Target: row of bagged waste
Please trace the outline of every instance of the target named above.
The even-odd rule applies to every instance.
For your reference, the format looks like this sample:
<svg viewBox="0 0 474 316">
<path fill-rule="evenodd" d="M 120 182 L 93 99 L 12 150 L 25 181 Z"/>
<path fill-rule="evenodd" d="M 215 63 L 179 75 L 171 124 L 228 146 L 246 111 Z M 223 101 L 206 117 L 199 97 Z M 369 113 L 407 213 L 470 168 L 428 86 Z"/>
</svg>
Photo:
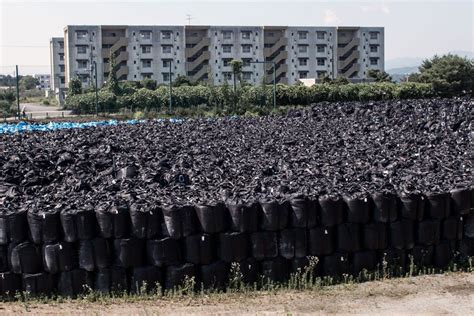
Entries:
<svg viewBox="0 0 474 316">
<path fill-rule="evenodd" d="M 408 220 L 417 222 L 428 219 L 441 220 L 454 216 L 464 216 L 469 214 L 474 206 L 474 188 L 454 189 L 450 192 L 426 195 L 416 194 L 399 196 L 389 193 L 384 193 L 352 198 L 331 197 L 315 198 L 296 196 L 283 201 L 269 200 L 243 204 L 233 203 L 215 203 L 207 205 L 184 206 L 166 205 L 153 205 L 137 202 L 130 203 L 122 200 L 113 201 L 105 207 L 88 205 L 77 207 L 71 207 L 63 204 L 45 209 L 32 206 L 17 210 L 5 206 L 0 208 L 0 246 L 29 240 L 36 244 L 49 243 L 62 240 L 72 242 L 100 237 L 105 238 L 123 238 L 134 237 L 140 239 L 154 239 L 162 237 L 168 237 L 176 239 L 198 233 L 206 233 L 210 234 L 228 231 L 241 232 L 270 231 L 278 231 L 288 228 L 330 227 L 344 223 L 365 224 L 372 222 L 381 223 L 390 223 Z"/>
<path fill-rule="evenodd" d="M 239 238 L 234 239 L 232 243 L 223 245 L 216 251 L 214 247 L 206 246 L 206 237 L 202 238 L 201 246 L 180 257 L 180 248 L 162 248 L 160 253 L 154 253 L 155 257 L 145 261 L 132 257 L 140 251 L 129 247 L 126 251 L 120 250 L 114 261 L 109 259 L 109 253 L 101 254 L 99 249 L 94 249 L 93 253 L 79 254 L 79 260 L 74 252 L 74 246 L 63 243 L 43 246 L 43 262 L 39 263 L 37 250 L 31 244 L 23 243 L 16 247 L 11 256 L 11 271 L 0 272 L 0 294 L 4 297 L 27 291 L 30 295 L 47 295 L 58 294 L 62 296 L 73 297 L 89 291 L 94 291 L 106 294 L 116 292 L 141 293 L 154 290 L 159 286 L 163 290 L 189 287 L 186 280 L 193 280 L 193 289 L 225 289 L 229 282 L 237 276 L 244 283 L 258 286 L 270 281 L 277 282 L 285 282 L 294 273 L 306 273 L 312 277 L 325 276 L 340 277 L 344 274 L 351 274 L 357 277 L 364 270 L 373 271 L 388 267 L 393 275 L 401 275 L 413 265 L 417 267 L 428 267 L 445 268 L 452 262 L 466 263 L 474 254 L 474 238 L 463 237 L 459 240 L 440 240 L 434 245 L 415 244 L 409 249 L 390 247 L 383 249 L 361 250 L 353 252 L 337 249 L 326 255 L 308 256 L 315 249 L 305 249 L 303 240 L 290 245 L 283 243 L 269 245 L 261 243 L 260 248 L 253 246 L 250 254 L 244 250 Z M 114 244 L 138 245 L 128 240 L 117 240 Z M 166 238 L 157 242 L 165 244 L 172 239 Z M 258 252 L 260 259 L 250 255 Z M 17 261 L 21 257 L 32 261 Z M 222 247 L 236 247 L 229 250 Z M 2 253 L 2 266 L 5 259 Z M 95 241 L 100 244 L 105 241 Z"/>
<path fill-rule="evenodd" d="M 471 190 L 466 189 L 434 196 L 419 196 L 402 197 L 386 194 L 349 200 L 332 198 L 313 200 L 298 196 L 283 202 L 271 201 L 249 204 L 223 204 L 171 207 L 141 208 L 120 204 L 108 209 L 86 207 L 78 210 L 28 211 L 8 211 L 0 213 L 0 291 L 4 294 L 22 290 L 37 294 L 57 293 L 68 296 L 76 295 L 84 289 L 83 285 L 102 292 L 118 287 L 135 292 L 144 281 L 149 285 L 159 282 L 166 288 L 172 288 L 182 283 L 185 275 L 193 276 L 206 287 L 223 287 L 228 280 L 230 263 L 239 262 L 245 280 L 252 283 L 262 276 L 278 282 L 285 280 L 291 272 L 306 265 L 311 256 L 319 258 L 316 275 L 358 274 L 362 269 L 373 270 L 385 259 L 390 266 L 406 266 L 410 255 L 417 266 L 445 267 L 454 259 L 462 259 L 474 255 L 474 211 L 471 204 Z"/>
</svg>

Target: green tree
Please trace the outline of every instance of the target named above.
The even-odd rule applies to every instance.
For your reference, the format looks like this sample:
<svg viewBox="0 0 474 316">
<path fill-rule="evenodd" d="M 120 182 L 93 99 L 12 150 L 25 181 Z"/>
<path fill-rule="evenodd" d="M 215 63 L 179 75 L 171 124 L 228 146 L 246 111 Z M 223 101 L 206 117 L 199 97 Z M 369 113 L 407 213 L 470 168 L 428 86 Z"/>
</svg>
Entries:
<svg viewBox="0 0 474 316">
<path fill-rule="evenodd" d="M 327 73 L 323 73 L 325 74 L 320 75 L 319 80 L 320 78 L 322 84 L 323 83 L 331 84 L 333 80 L 332 79 Z"/>
<path fill-rule="evenodd" d="M 342 76 L 338 76 L 336 79 L 331 81 L 332 84 L 341 85 L 349 84 L 349 80 L 346 77 Z"/>
<path fill-rule="evenodd" d="M 177 87 L 182 86 L 190 86 L 194 85 L 192 83 L 186 76 L 182 75 L 178 75 L 175 79 L 173 83 L 173 86 Z"/>
<path fill-rule="evenodd" d="M 155 90 L 157 87 L 157 81 L 149 78 L 146 78 L 141 81 L 141 86 L 149 90 Z"/>
<path fill-rule="evenodd" d="M 426 83 L 432 83 L 434 91 L 441 95 L 446 96 L 450 96 L 465 93 L 473 94 L 474 88 L 474 65 L 473 60 L 455 55 L 449 54 L 448 55 L 440 56 L 435 55 L 433 58 L 425 60 L 419 68 L 419 74 L 410 77 L 409 80 Z"/>
<path fill-rule="evenodd" d="M 236 92 L 237 88 L 237 80 L 241 81 L 242 63 L 242 61 L 238 60 L 232 60 L 230 63 L 231 69 L 232 67 L 233 77 L 233 84 L 234 92 Z"/>
<path fill-rule="evenodd" d="M 76 77 L 76 78 L 71 79 L 69 83 L 68 94 L 70 96 L 81 94 L 82 94 L 82 84 L 80 79 Z"/>
<path fill-rule="evenodd" d="M 29 75 L 25 76 L 23 76 L 21 77 L 19 83 L 21 91 L 22 90 L 28 90 L 35 89 L 38 84 L 39 84 L 39 80 Z"/>
<path fill-rule="evenodd" d="M 116 95 L 119 95 L 120 91 L 120 87 L 118 81 L 116 71 L 117 73 L 117 68 L 115 60 L 115 55 L 111 52 L 109 59 L 109 72 L 107 82 L 107 89 L 111 92 Z"/>
<path fill-rule="evenodd" d="M 376 82 L 392 82 L 392 77 L 387 73 L 385 71 L 381 71 L 377 69 L 370 69 L 367 74 L 369 78 L 371 78 L 375 79 Z"/>
</svg>

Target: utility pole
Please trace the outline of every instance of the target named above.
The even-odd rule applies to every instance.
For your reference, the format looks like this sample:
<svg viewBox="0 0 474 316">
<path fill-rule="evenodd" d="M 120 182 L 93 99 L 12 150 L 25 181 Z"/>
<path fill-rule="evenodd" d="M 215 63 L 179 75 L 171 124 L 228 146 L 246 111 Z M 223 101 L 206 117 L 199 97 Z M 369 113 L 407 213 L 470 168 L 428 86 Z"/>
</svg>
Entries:
<svg viewBox="0 0 474 316">
<path fill-rule="evenodd" d="M 169 112 L 171 115 L 172 111 L 172 62 L 171 60 L 167 61 L 169 62 Z"/>
<path fill-rule="evenodd" d="M 188 20 L 188 25 L 191 25 L 191 20 L 193 19 L 191 15 L 190 14 L 186 14 L 186 20 Z"/>
<path fill-rule="evenodd" d="M 93 63 L 94 68 L 95 82 L 95 98 L 96 114 L 96 118 L 98 115 L 98 86 L 97 69 L 97 64 L 95 60 Z"/>
<path fill-rule="evenodd" d="M 272 64 L 273 66 L 273 107 L 275 110 L 276 106 L 276 63 L 271 61 L 260 61 L 256 60 L 258 61 L 250 61 L 250 63 L 263 64 L 264 66 L 264 84 L 266 84 L 265 80 L 267 71 L 266 66 L 268 64 Z"/>
<path fill-rule="evenodd" d="M 16 92 L 17 106 L 18 118 L 20 121 L 20 102 L 19 85 L 19 80 L 18 65 L 16 65 Z"/>
</svg>

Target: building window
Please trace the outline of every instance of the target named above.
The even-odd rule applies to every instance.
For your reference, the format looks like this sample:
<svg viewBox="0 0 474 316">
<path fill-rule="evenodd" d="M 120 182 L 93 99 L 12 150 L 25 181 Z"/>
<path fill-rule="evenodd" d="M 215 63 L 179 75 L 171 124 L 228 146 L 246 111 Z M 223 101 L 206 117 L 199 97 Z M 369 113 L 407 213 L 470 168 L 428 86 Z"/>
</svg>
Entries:
<svg viewBox="0 0 474 316">
<path fill-rule="evenodd" d="M 162 45 L 162 53 L 164 54 L 168 54 L 172 53 L 172 45 Z"/>
<path fill-rule="evenodd" d="M 298 45 L 298 52 L 301 53 L 307 53 L 308 49 L 308 46 L 306 45 Z"/>
<path fill-rule="evenodd" d="M 60 82 L 61 84 L 65 84 L 65 77 L 60 77 Z"/>
<path fill-rule="evenodd" d="M 317 45 L 317 52 L 320 53 L 324 53 L 325 51 L 325 45 Z"/>
<path fill-rule="evenodd" d="M 243 67 L 247 67 L 251 65 L 251 59 L 247 58 L 243 58 L 245 59 L 242 59 L 242 63 Z"/>
<path fill-rule="evenodd" d="M 377 40 L 378 38 L 378 32 L 370 32 L 370 39 L 373 40 Z"/>
<path fill-rule="evenodd" d="M 308 59 L 306 58 L 299 58 L 299 65 L 302 66 L 307 66 L 308 62 Z"/>
<path fill-rule="evenodd" d="M 87 35 L 87 31 L 76 31 L 76 39 L 80 40 L 81 39 L 86 39 Z"/>
<path fill-rule="evenodd" d="M 308 74 L 308 72 L 306 71 L 302 71 L 298 72 L 298 74 L 300 79 L 307 78 Z"/>
<path fill-rule="evenodd" d="M 317 58 L 317 65 L 320 66 L 324 66 L 325 64 L 325 58 Z"/>
<path fill-rule="evenodd" d="M 147 31 L 143 30 L 144 31 L 140 31 L 140 38 L 145 39 L 151 39 L 151 35 L 152 33 L 151 31 Z"/>
<path fill-rule="evenodd" d="M 64 72 L 65 70 L 65 65 L 59 65 L 59 68 L 60 72 Z"/>
<path fill-rule="evenodd" d="M 223 53 L 231 53 L 232 51 L 232 45 L 222 45 Z"/>
<path fill-rule="evenodd" d="M 152 46 L 150 45 L 142 45 L 141 48 L 141 50 L 143 54 L 147 54 L 151 53 Z"/>
<path fill-rule="evenodd" d="M 317 39 L 320 40 L 324 40 L 325 38 L 325 36 L 326 32 L 320 31 L 318 31 L 317 34 Z"/>
<path fill-rule="evenodd" d="M 241 33 L 243 41 L 244 40 L 249 40 L 251 36 L 251 32 L 249 31 L 242 31 Z"/>
<path fill-rule="evenodd" d="M 249 45 L 242 45 L 242 52 L 245 53 L 251 53 L 251 47 L 253 46 Z"/>
<path fill-rule="evenodd" d="M 76 46 L 77 54 L 86 54 L 87 52 L 87 46 Z"/>
<path fill-rule="evenodd" d="M 60 61 L 64 61 L 64 53 L 59 53 L 59 59 Z"/>
<path fill-rule="evenodd" d="M 77 60 L 78 65 L 78 69 L 87 69 L 87 67 L 88 61 L 86 60 Z"/>
<path fill-rule="evenodd" d="M 378 65 L 378 58 L 370 58 L 370 65 Z"/>
<path fill-rule="evenodd" d="M 371 53 L 375 53 L 378 52 L 378 46 L 376 45 L 370 45 L 370 51 Z"/>
<path fill-rule="evenodd" d="M 164 82 L 168 82 L 170 79 L 170 74 L 168 73 L 162 73 L 162 77 Z"/>
<path fill-rule="evenodd" d="M 162 40 L 170 40 L 171 38 L 172 32 L 170 31 L 163 31 L 162 30 L 161 35 Z"/>
<path fill-rule="evenodd" d="M 232 73 L 230 72 L 223 72 L 223 76 L 225 80 L 231 80 L 232 78 Z"/>
<path fill-rule="evenodd" d="M 298 38 L 301 40 L 306 40 L 307 38 L 308 32 L 306 31 L 299 31 L 298 34 Z"/>
<path fill-rule="evenodd" d="M 243 72 L 243 80 L 251 80 L 252 73 L 250 72 Z"/>
<path fill-rule="evenodd" d="M 327 72 L 325 71 L 317 71 L 317 78 L 322 78 L 320 77 L 326 76 Z"/>
<path fill-rule="evenodd" d="M 233 60 L 230 58 L 226 58 L 222 59 L 223 61 L 223 66 L 225 67 L 230 66 L 230 62 Z"/>
<path fill-rule="evenodd" d="M 150 60 L 142 60 L 142 67 L 145 68 L 151 68 L 151 65 L 152 61 Z"/>
<path fill-rule="evenodd" d="M 230 40 L 232 37 L 232 31 L 222 31 L 222 33 L 223 39 L 228 40 Z"/>
<path fill-rule="evenodd" d="M 61 41 L 57 43 L 59 43 L 59 48 L 62 49 L 64 48 L 64 43 L 65 42 Z"/>
<path fill-rule="evenodd" d="M 87 76 L 84 76 L 80 77 L 82 83 L 88 83 L 88 77 Z"/>
<path fill-rule="evenodd" d="M 165 59 L 164 60 L 163 58 L 162 63 L 163 68 L 169 68 L 170 66 L 171 60 Z"/>
</svg>

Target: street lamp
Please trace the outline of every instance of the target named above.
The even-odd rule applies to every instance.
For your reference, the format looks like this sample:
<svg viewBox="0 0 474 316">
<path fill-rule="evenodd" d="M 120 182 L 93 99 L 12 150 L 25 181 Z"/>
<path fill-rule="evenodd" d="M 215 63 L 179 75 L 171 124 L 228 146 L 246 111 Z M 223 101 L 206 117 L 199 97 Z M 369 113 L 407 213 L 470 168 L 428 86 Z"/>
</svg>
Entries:
<svg viewBox="0 0 474 316">
<path fill-rule="evenodd" d="M 97 69 L 97 65 L 96 61 L 93 61 L 94 72 L 95 80 L 95 98 L 96 114 L 96 118 L 98 115 L 98 86 Z"/>
<path fill-rule="evenodd" d="M 268 64 L 272 64 L 273 68 L 273 107 L 276 108 L 276 63 L 272 61 L 260 61 L 256 60 L 258 61 L 250 61 L 250 63 L 263 64 L 264 64 L 264 72 L 266 73 L 265 65 Z"/>
<path fill-rule="evenodd" d="M 170 60 L 168 61 L 169 65 L 169 112 L 171 115 L 172 107 L 172 60 Z"/>
</svg>

